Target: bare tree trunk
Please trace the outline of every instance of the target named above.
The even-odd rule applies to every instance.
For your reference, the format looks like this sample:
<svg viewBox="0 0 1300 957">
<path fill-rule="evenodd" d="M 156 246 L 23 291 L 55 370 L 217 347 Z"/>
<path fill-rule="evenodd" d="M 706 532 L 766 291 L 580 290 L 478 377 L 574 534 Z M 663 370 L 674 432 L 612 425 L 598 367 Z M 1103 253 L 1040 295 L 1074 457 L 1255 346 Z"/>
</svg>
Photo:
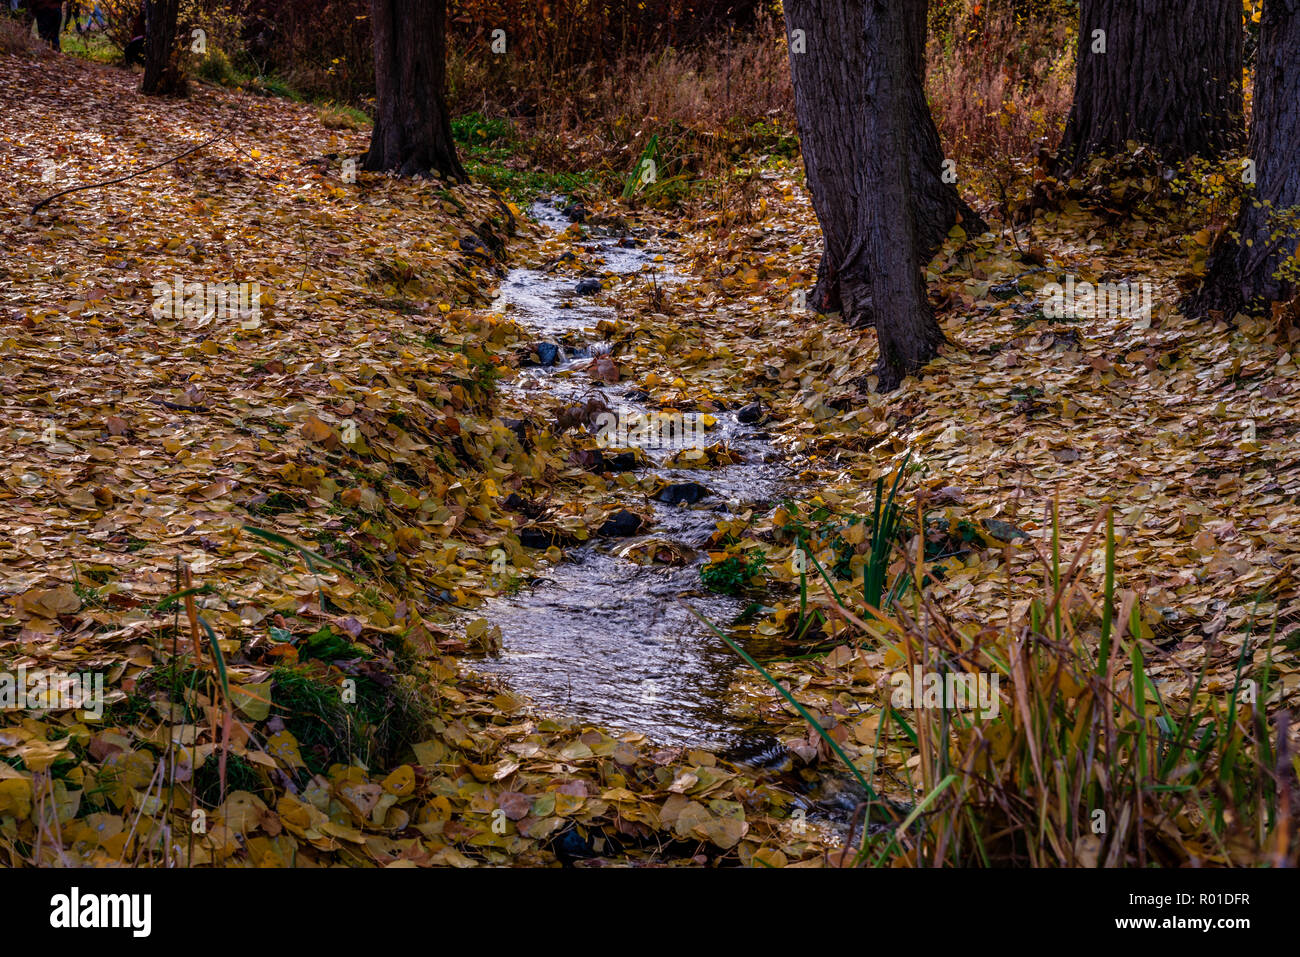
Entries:
<svg viewBox="0 0 1300 957">
<path fill-rule="evenodd" d="M 1059 153 L 1058 168 L 1064 172 L 1077 170 L 1090 155 L 1122 152 L 1129 140 L 1155 147 L 1163 157 L 1174 162 L 1193 155 L 1216 155 L 1240 144 L 1243 121 L 1243 41 L 1241 0 L 1081 0 L 1075 95 Z"/>
<path fill-rule="evenodd" d="M 919 157 L 925 143 L 916 109 L 925 102 L 917 65 L 915 26 L 927 0 L 787 0 L 785 7 L 791 38 L 791 61 L 802 148 L 810 190 L 826 242 L 818 288 L 841 301 L 845 316 L 852 321 L 873 313 L 880 344 L 879 389 L 889 391 L 935 356 L 943 337 L 928 303 L 921 271 L 924 245 L 933 239 L 934 225 L 923 231 L 916 222 L 918 181 L 941 176 L 941 157 Z"/>
<path fill-rule="evenodd" d="M 1250 145 L 1247 181 L 1256 181 L 1245 192 L 1235 231 L 1223 234 L 1211 254 L 1205 281 L 1186 305 L 1188 314 L 1202 316 L 1218 310 L 1228 317 L 1242 311 L 1261 313 L 1272 303 L 1288 302 L 1300 294 L 1294 257 L 1300 256 L 1300 0 L 1266 0 L 1263 8 Z M 1292 262 L 1288 272 L 1282 272 L 1288 260 Z"/>
<path fill-rule="evenodd" d="M 810 305 L 822 314 L 839 312 L 852 327 L 874 323 L 869 276 L 860 261 L 852 263 L 860 240 L 857 205 L 864 196 L 855 183 L 858 165 L 875 147 L 860 137 L 862 88 L 867 84 L 864 39 L 845 35 L 829 25 L 831 21 L 862 23 L 863 3 L 850 3 L 846 11 L 828 0 L 790 0 L 785 5 L 801 145 L 815 204 L 823 231 L 824 249 Z M 900 88 L 910 132 L 906 168 L 913 201 L 912 212 L 916 255 L 923 265 L 933 257 L 954 225 L 960 223 L 969 234 L 983 232 L 988 226 L 962 199 L 954 184 L 943 181 L 944 155 L 924 91 L 927 0 L 901 0 L 903 63 L 909 74 Z M 820 201 L 814 180 L 824 187 Z M 857 271 L 848 276 L 851 262 Z"/>
<path fill-rule="evenodd" d="M 445 0 L 372 0 L 372 27 L 374 36 L 377 103 L 376 120 L 364 168 L 374 171 L 392 170 L 403 176 L 423 176 L 435 173 L 460 181 L 467 178 L 457 156 L 444 97 L 446 40 L 445 21 Z"/>
<path fill-rule="evenodd" d="M 939 135 L 925 93 L 928 0 L 905 0 L 908 49 L 917 82 L 906 84 L 908 119 L 914 137 L 912 162 L 915 214 L 919 259 L 926 265 L 934 257 L 954 225 L 960 224 L 968 235 L 977 235 L 988 230 L 987 223 L 962 198 L 954 183 L 945 182 L 943 178 L 944 155 Z"/>
<path fill-rule="evenodd" d="M 146 14 L 145 63 L 140 89 L 143 94 L 163 96 L 183 95 L 186 91 L 186 82 L 180 67 L 180 53 L 177 42 L 180 0 L 147 0 Z"/>
</svg>

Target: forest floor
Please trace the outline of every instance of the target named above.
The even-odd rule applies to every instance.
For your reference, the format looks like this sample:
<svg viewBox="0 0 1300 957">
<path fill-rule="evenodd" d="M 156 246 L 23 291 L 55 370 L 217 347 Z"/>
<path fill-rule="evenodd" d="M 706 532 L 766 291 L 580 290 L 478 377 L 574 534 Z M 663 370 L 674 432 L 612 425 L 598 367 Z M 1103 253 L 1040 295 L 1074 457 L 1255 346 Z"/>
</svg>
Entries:
<svg viewBox="0 0 1300 957">
<path fill-rule="evenodd" d="M 197 85 L 187 101 L 144 100 L 129 72 L 67 59 L 0 56 L 0 371 L 6 412 L 0 430 L 0 663 L 3 671 L 102 672 L 109 688 L 102 720 L 87 720 L 76 701 L 0 714 L 0 860 L 22 862 L 430 865 L 626 861 L 817 866 L 835 860 L 836 835 L 796 821 L 784 779 L 705 749 L 662 747 L 644 735 L 561 722 L 475 668 L 466 654 L 495 639 L 473 608 L 564 559 L 564 549 L 521 546 L 519 501 L 543 504 L 537 525 L 585 541 L 618 509 L 619 479 L 579 465 L 592 440 L 553 398 L 525 410 L 502 384 L 518 378 L 534 337 L 490 306 L 508 262 L 601 273 L 579 225 L 551 237 L 487 188 L 344 174 L 343 160 L 365 151 L 367 132 L 326 130 L 310 107 Z M 1178 288 L 1205 254 L 1175 223 L 1179 198 L 1166 194 L 1121 215 L 1068 198 L 1036 217 L 1027 256 L 1005 234 L 954 238 L 930 267 L 930 289 L 950 344 L 922 377 L 885 396 L 873 392 L 874 337 L 791 308 L 814 278 L 820 237 L 797 163 L 757 156 L 751 186 L 737 203 L 696 202 L 689 215 L 595 205 L 604 222 L 671 237 L 678 284 L 662 289 L 642 275 L 603 277 L 611 358 L 591 365 L 593 388 L 637 386 L 664 408 L 721 415 L 760 401 L 774 445 L 807 496 L 799 503 L 726 519 L 715 538 L 713 564 L 762 550 L 761 613 L 734 631 L 783 639 L 799 609 L 791 521 L 806 522 L 824 568 L 861 558 L 854 518 L 871 514 L 875 482 L 906 465 L 900 501 L 948 536 L 928 563 L 930 597 L 969 627 L 1004 628 L 1024 615 L 1050 545 L 1052 501 L 1065 554 L 1086 543 L 1083 606 L 1099 596 L 1102 543 L 1089 535 L 1107 505 L 1115 509 L 1117 589 L 1136 594 L 1148 673 L 1165 701 L 1186 698 L 1207 655 L 1215 677 L 1197 695 L 1228 696 L 1245 641 L 1251 674 L 1270 669 L 1268 708 L 1294 707 L 1300 687 L 1299 342 L 1274 322 L 1190 322 L 1177 311 Z M 847 754 L 905 805 L 917 796 L 908 743 L 876 739 L 897 659 L 872 636 L 827 623 L 815 655 L 771 666 Z M 1053 319 L 1043 312 L 1042 284 L 1070 274 L 1080 281 L 1151 282 L 1154 306 L 1149 318 Z M 797 714 L 755 674 L 740 672 L 733 704 L 770 722 L 799 764 L 835 760 Z M 250 320 L 196 308 L 155 315 L 178 283 L 258 283 L 260 314 Z M 32 213 L 40 196 L 146 167 L 216 137 L 192 155 L 121 184 L 71 193 Z M 828 608 L 830 590 L 810 581 L 807 602 Z M 493 567 L 498 548 L 508 557 L 509 583 Z"/>
</svg>

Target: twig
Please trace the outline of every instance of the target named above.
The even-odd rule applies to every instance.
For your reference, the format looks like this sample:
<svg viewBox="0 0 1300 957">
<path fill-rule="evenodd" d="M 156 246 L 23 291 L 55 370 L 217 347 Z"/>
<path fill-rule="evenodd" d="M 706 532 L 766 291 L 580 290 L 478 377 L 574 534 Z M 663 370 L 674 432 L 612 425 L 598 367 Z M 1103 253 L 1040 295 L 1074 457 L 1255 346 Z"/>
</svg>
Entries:
<svg viewBox="0 0 1300 957">
<path fill-rule="evenodd" d="M 128 174 L 105 181 L 75 186 L 55 193 L 40 200 L 32 208 L 31 212 L 35 213 L 55 199 L 73 192 L 116 184 L 162 167 L 200 150 L 214 142 L 223 135 L 224 131 L 206 141 L 164 161 Z"/>
<path fill-rule="evenodd" d="M 184 597 L 184 605 L 190 628 L 190 632 L 194 656 L 196 665 L 203 666 L 204 658 L 199 637 L 197 616 L 193 594 L 193 585 L 191 568 L 187 564 L 182 567 L 184 584 L 187 592 Z"/>
</svg>

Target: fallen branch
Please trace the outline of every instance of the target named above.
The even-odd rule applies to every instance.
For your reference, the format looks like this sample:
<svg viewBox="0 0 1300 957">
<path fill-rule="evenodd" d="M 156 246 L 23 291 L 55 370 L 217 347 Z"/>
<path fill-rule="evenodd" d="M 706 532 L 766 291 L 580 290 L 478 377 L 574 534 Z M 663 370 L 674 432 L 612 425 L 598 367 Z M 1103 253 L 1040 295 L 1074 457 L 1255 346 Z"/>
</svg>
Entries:
<svg viewBox="0 0 1300 957">
<path fill-rule="evenodd" d="M 105 181 L 75 186 L 55 193 L 42 199 L 33 206 L 31 212 L 34 213 L 57 198 L 77 191 L 96 188 L 111 185 L 125 181 L 165 166 L 200 150 L 216 141 L 223 134 L 219 133 L 208 140 L 164 161 L 128 174 Z"/>
</svg>

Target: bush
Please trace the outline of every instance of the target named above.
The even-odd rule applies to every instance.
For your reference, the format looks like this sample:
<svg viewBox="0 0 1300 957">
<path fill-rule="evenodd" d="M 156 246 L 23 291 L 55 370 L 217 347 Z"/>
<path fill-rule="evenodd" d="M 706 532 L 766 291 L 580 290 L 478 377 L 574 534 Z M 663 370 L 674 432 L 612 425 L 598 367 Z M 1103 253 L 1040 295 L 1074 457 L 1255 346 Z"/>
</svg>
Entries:
<svg viewBox="0 0 1300 957">
<path fill-rule="evenodd" d="M 332 103 L 320 108 L 317 115 L 322 125 L 327 129 L 363 130 L 371 125 L 370 119 L 362 112 L 352 107 Z"/>
<path fill-rule="evenodd" d="M 227 55 L 220 48 L 212 47 L 201 59 L 196 68 L 196 73 L 198 77 L 206 81 L 226 86 L 236 85 L 237 81 L 233 67 Z"/>
<path fill-rule="evenodd" d="M 48 55 L 48 48 L 33 35 L 30 25 L 25 24 L 18 20 L 0 16 L 0 54 L 15 54 L 26 53 L 38 56 Z"/>
</svg>

